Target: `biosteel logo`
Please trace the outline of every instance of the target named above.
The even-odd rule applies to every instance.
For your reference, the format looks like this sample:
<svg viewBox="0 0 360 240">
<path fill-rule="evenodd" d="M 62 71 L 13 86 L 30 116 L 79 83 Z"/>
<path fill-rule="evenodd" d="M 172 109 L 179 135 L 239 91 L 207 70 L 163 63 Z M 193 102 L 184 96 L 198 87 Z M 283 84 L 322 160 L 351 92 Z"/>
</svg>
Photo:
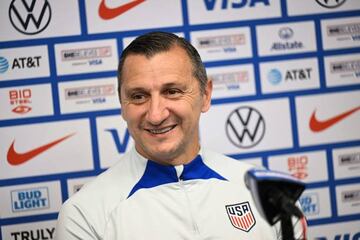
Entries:
<svg viewBox="0 0 360 240">
<path fill-rule="evenodd" d="M 14 113 L 23 115 L 31 111 L 32 109 L 31 105 L 30 107 L 29 105 L 33 102 L 31 101 L 32 93 L 31 89 L 25 88 L 27 89 L 18 89 L 10 90 L 9 93 L 9 97 L 10 105 L 16 106 L 11 111 L 14 112 Z"/>
</svg>

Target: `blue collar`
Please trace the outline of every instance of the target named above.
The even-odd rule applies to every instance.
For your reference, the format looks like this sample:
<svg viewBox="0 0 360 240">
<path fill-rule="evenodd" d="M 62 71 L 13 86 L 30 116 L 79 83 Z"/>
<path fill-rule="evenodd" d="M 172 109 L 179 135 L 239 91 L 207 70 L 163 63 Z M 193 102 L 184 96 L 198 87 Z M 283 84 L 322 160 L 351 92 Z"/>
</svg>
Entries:
<svg viewBox="0 0 360 240">
<path fill-rule="evenodd" d="M 143 188 L 150 188 L 165 184 L 177 182 L 180 180 L 184 181 L 198 179 L 209 179 L 213 178 L 222 180 L 226 180 L 226 179 L 203 163 L 202 156 L 197 155 L 195 159 L 189 163 L 184 165 L 183 164 L 184 168 L 180 176 L 178 178 L 176 170 L 174 166 L 165 166 L 150 160 L 147 161 L 146 167 L 143 175 L 140 179 L 134 186 L 128 196 L 128 198 L 134 194 L 137 191 Z"/>
</svg>

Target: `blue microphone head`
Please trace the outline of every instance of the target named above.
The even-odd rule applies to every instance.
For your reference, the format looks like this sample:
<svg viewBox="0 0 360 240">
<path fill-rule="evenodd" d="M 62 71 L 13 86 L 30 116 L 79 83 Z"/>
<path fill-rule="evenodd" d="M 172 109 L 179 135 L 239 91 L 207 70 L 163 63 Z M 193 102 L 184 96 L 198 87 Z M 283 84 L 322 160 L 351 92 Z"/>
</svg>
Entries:
<svg viewBox="0 0 360 240">
<path fill-rule="evenodd" d="M 290 175 L 280 172 L 261 169 L 250 169 L 245 176 L 245 183 L 252 195 L 256 206 L 262 216 L 273 226 L 280 218 L 284 214 L 294 215 L 300 217 L 302 214 L 295 205 L 297 200 L 305 188 L 305 184 L 299 180 Z"/>
</svg>

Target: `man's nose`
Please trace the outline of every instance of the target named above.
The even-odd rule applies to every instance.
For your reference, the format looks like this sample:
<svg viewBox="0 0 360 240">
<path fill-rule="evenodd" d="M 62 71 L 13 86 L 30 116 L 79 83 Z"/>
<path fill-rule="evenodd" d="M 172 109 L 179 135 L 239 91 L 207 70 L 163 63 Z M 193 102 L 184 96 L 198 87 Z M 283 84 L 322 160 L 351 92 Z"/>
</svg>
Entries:
<svg viewBox="0 0 360 240">
<path fill-rule="evenodd" d="M 166 100 L 160 96 L 151 96 L 147 112 L 147 121 L 153 125 L 158 125 L 162 123 L 169 115 L 169 111 L 167 107 Z"/>
</svg>

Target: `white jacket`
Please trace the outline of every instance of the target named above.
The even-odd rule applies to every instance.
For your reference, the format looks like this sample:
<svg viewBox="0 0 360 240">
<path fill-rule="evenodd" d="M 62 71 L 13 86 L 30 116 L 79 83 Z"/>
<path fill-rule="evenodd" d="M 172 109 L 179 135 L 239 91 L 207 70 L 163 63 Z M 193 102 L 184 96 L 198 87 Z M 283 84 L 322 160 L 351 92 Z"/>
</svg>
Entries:
<svg viewBox="0 0 360 240">
<path fill-rule="evenodd" d="M 244 178 L 246 171 L 255 166 L 203 149 L 193 161 L 186 165 L 174 166 L 164 166 L 144 158 L 133 148 L 116 164 L 100 175 L 93 181 L 86 185 L 76 194 L 65 202 L 60 212 L 56 229 L 56 240 L 65 240 L 81 239 L 88 240 L 163 240 L 208 240 L 213 239 L 234 240 L 238 239 L 247 240 L 262 240 L 279 239 L 279 227 L 272 227 L 259 215 L 249 191 L 245 185 Z M 302 224 L 297 224 L 296 237 L 300 238 L 303 233 Z"/>
</svg>

